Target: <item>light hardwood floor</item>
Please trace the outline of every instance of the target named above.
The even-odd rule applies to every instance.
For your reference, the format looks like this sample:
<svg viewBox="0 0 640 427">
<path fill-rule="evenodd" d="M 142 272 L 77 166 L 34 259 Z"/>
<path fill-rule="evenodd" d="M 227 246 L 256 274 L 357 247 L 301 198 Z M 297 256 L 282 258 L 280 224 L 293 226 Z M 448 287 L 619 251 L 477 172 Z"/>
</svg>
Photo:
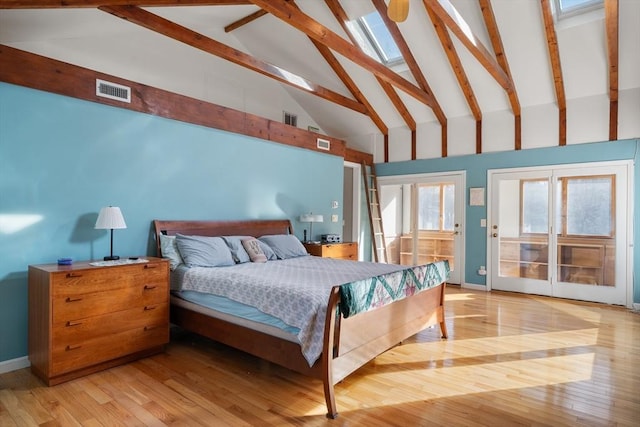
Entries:
<svg viewBox="0 0 640 427">
<path fill-rule="evenodd" d="M 175 333 L 165 353 L 52 387 L 46 387 L 26 369 L 0 375 L 0 426 L 107 426 L 170 425 L 241 426 L 282 425 L 337 426 L 486 426 L 539 425 L 640 426 L 640 315 L 621 308 L 549 298 L 497 292 L 488 293 L 448 287 L 446 306 L 449 340 L 440 340 L 437 328 L 426 330 L 382 355 L 336 386 L 339 419 L 326 420 L 321 383 L 275 366 L 269 366 L 250 356 L 190 334 Z"/>
</svg>

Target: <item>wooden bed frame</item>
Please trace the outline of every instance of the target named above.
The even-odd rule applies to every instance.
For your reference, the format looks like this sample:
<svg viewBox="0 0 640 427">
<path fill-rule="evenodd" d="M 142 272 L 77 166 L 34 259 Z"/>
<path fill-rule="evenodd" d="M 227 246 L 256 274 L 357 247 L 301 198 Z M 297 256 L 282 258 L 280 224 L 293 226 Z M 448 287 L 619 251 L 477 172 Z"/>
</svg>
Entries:
<svg viewBox="0 0 640 427">
<path fill-rule="evenodd" d="M 340 286 L 334 286 L 331 290 L 327 306 L 322 355 L 314 365 L 310 367 L 296 343 L 218 319 L 175 305 L 171 305 L 171 322 L 185 329 L 238 349 L 308 376 L 322 380 L 329 419 L 337 417 L 334 389 L 335 384 L 380 354 L 429 326 L 439 324 L 443 338 L 448 337 L 444 317 L 444 300 L 445 282 L 438 286 L 382 307 L 347 318 L 334 315 L 340 302 Z M 244 235 L 257 237 L 270 234 L 294 234 L 289 220 L 209 221 L 187 221 L 153 220 L 158 253 L 161 257 L 159 234 L 172 235 L 177 234 L 211 236 Z"/>
</svg>

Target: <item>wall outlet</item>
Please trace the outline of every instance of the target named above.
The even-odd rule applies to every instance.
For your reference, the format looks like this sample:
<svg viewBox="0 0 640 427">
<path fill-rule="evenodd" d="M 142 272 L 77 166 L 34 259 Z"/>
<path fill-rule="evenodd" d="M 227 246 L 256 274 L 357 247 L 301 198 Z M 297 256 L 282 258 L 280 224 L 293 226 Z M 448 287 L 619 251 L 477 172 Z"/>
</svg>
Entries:
<svg viewBox="0 0 640 427">
<path fill-rule="evenodd" d="M 487 275 L 487 272 L 485 266 L 480 266 L 480 267 L 477 272 L 479 274 L 477 275 L 483 276 Z"/>
</svg>

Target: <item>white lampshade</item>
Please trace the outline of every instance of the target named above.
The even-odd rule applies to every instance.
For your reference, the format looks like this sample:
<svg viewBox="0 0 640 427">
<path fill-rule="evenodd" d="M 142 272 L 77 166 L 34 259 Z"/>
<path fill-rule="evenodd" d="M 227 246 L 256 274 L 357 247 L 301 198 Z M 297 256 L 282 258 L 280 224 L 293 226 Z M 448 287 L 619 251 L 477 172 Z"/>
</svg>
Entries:
<svg viewBox="0 0 640 427">
<path fill-rule="evenodd" d="M 127 228 L 123 216 L 119 207 L 108 206 L 110 207 L 105 207 L 100 210 L 95 226 L 95 229 L 123 229 Z"/>
<path fill-rule="evenodd" d="M 300 222 L 323 222 L 323 215 L 317 214 L 313 214 L 309 213 L 311 214 L 304 214 L 299 217 Z"/>
</svg>

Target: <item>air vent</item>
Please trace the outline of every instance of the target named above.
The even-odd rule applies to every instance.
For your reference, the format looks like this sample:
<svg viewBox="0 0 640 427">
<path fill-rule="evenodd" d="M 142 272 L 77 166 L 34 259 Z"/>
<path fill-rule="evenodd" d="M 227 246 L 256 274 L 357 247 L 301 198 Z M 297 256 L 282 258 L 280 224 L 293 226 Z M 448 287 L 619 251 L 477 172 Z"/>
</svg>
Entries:
<svg viewBox="0 0 640 427">
<path fill-rule="evenodd" d="M 97 96 L 130 103 L 131 101 L 131 88 L 129 87 L 97 79 L 96 78 L 96 94 Z"/>
<path fill-rule="evenodd" d="M 283 112 L 283 120 L 285 124 L 292 126 L 297 127 L 297 115 L 284 111 Z"/>
<path fill-rule="evenodd" d="M 320 149 L 329 151 L 330 149 L 330 141 L 325 139 L 317 138 L 317 148 Z"/>
</svg>

